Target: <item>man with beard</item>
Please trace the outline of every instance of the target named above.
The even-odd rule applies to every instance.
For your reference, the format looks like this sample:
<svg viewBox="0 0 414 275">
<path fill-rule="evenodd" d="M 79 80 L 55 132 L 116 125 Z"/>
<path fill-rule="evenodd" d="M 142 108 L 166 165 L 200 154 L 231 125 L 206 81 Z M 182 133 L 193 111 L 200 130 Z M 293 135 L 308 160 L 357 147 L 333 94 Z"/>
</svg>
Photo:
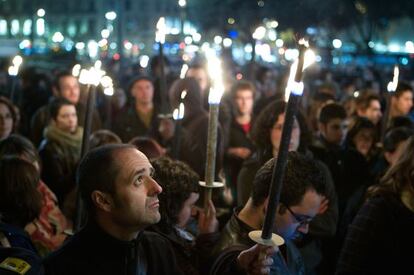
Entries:
<svg viewBox="0 0 414 275">
<path fill-rule="evenodd" d="M 147 226 L 157 223 L 160 219 L 158 195 L 163 190 L 153 178 L 154 170 L 146 156 L 131 145 L 112 144 L 103 146 L 90 151 L 81 162 L 78 170 L 77 179 L 80 192 L 88 211 L 89 220 L 84 228 L 76 234 L 60 249 L 45 260 L 45 266 L 46 274 L 57 274 L 61 275 L 72 274 L 97 274 L 101 275 L 112 274 L 147 274 L 180 274 L 176 265 L 175 256 L 168 242 L 158 235 L 143 231 Z"/>
</svg>

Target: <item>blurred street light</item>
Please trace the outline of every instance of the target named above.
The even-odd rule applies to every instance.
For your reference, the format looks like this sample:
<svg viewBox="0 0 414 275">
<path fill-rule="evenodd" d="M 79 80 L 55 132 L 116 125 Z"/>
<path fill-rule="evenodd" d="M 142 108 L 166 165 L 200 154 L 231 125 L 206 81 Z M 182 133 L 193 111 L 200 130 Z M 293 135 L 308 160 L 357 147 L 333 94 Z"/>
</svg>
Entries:
<svg viewBox="0 0 414 275">
<path fill-rule="evenodd" d="M 342 47 L 342 41 L 339 39 L 334 39 L 332 42 L 333 47 L 336 49 L 338 49 Z"/>
<path fill-rule="evenodd" d="M 41 8 L 42 9 L 38 9 L 37 12 L 37 16 L 40 17 L 44 17 L 46 12 L 45 11 L 45 10 Z"/>
<path fill-rule="evenodd" d="M 264 26 L 260 26 L 256 28 L 252 36 L 254 40 L 259 40 L 263 39 L 266 33 L 266 28 Z"/>
<path fill-rule="evenodd" d="M 112 11 L 108 12 L 105 14 L 105 17 L 106 19 L 111 21 L 115 20 L 117 16 L 116 12 Z"/>
</svg>

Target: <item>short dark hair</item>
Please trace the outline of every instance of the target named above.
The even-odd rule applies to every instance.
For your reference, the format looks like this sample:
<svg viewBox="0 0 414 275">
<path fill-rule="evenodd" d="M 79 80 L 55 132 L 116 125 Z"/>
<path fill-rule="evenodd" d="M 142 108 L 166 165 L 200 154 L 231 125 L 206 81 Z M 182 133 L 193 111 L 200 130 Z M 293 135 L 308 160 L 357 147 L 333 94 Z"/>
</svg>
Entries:
<svg viewBox="0 0 414 275">
<path fill-rule="evenodd" d="M 161 57 L 162 56 L 158 55 L 156 55 L 152 57 L 150 61 L 150 69 L 153 73 L 155 69 L 155 68 L 160 65 L 161 59 L 162 58 L 163 61 L 165 66 L 170 66 L 170 62 L 168 58 L 165 55 Z"/>
<path fill-rule="evenodd" d="M 203 110 L 202 105 L 202 92 L 200 86 L 195 78 L 191 77 L 187 77 L 183 79 L 178 79 L 174 81 L 169 90 L 169 97 L 172 107 L 176 107 L 176 106 L 180 100 L 181 95 L 182 91 L 186 90 L 187 94 L 183 101 L 185 108 L 185 114 L 184 118 L 188 118 L 188 114 L 193 114 L 202 110 Z"/>
<path fill-rule="evenodd" d="M 51 102 L 49 104 L 49 111 L 52 119 L 56 120 L 57 117 L 62 106 L 71 105 L 76 107 L 75 104 L 74 104 L 66 99 L 62 98 L 56 98 Z"/>
<path fill-rule="evenodd" d="M 108 144 L 118 144 L 122 143 L 122 142 L 118 135 L 109 130 L 103 129 L 95 131 L 91 135 L 89 141 L 89 145 L 90 149 L 92 149 Z"/>
<path fill-rule="evenodd" d="M 52 85 L 59 91 L 60 91 L 60 81 L 62 78 L 69 77 L 74 77 L 71 72 L 67 71 L 61 71 L 57 73 L 53 81 Z"/>
<path fill-rule="evenodd" d="M 350 147 L 355 148 L 355 145 L 353 140 L 358 133 L 363 130 L 366 129 L 370 130 L 372 135 L 373 141 L 373 145 L 374 145 L 377 138 L 375 125 L 368 119 L 364 117 L 356 117 L 354 124 L 352 126 L 348 132 L 346 136 L 345 144 Z"/>
<path fill-rule="evenodd" d="M 151 160 L 162 156 L 164 152 L 161 146 L 157 141 L 153 139 L 148 137 L 138 136 L 139 137 L 135 137 L 128 142 L 128 143 L 133 145 L 139 150 L 142 152 Z"/>
<path fill-rule="evenodd" d="M 36 161 L 40 164 L 40 158 L 36 149 L 30 140 L 20 135 L 13 134 L 8 137 L 0 141 L 0 157 L 7 155 L 15 155 L 20 156 L 32 163 Z"/>
<path fill-rule="evenodd" d="M 188 69 L 187 72 L 192 69 L 193 70 L 200 70 L 198 69 L 204 70 L 207 74 L 208 76 L 207 69 L 207 68 L 205 64 L 199 63 L 193 63 L 195 64 L 191 64 Z"/>
<path fill-rule="evenodd" d="M 347 115 L 345 108 L 341 105 L 336 103 L 329 103 L 321 108 L 321 109 L 318 121 L 321 123 L 326 124 L 330 122 L 331 120 L 339 118 L 340 119 L 346 119 Z"/>
<path fill-rule="evenodd" d="M 372 101 L 377 100 L 379 103 L 380 101 L 380 97 L 377 95 L 373 93 L 369 92 L 365 92 L 363 93 L 355 99 L 355 101 L 357 109 L 366 110 L 370 105 Z"/>
<path fill-rule="evenodd" d="M 398 144 L 399 144 L 414 135 L 414 130 L 409 128 L 403 127 L 399 127 L 392 129 L 388 132 L 386 134 L 384 138 L 383 145 L 384 150 L 385 152 L 394 153 L 397 148 Z"/>
<path fill-rule="evenodd" d="M 116 189 L 115 188 L 116 180 L 121 168 L 122 161 L 114 157 L 115 153 L 125 150 L 132 149 L 137 150 L 133 145 L 125 144 L 109 144 L 94 149 L 88 152 L 79 164 L 77 171 L 76 180 L 79 187 L 79 191 L 87 209 L 90 214 L 94 213 L 94 205 L 91 198 L 92 192 L 96 190 L 111 194 L 115 194 Z"/>
<path fill-rule="evenodd" d="M 23 227 L 30 222 L 39 216 L 42 205 L 42 199 L 41 195 L 37 189 L 39 183 L 40 177 L 39 171 L 32 164 L 27 161 L 22 159 L 18 156 L 3 156 L 0 160 L 0 211 L 3 221 L 20 227 Z"/>
<path fill-rule="evenodd" d="M 142 81 L 147 81 L 154 85 L 153 79 L 150 76 L 146 75 L 143 75 L 136 77 L 131 80 L 128 85 L 128 93 L 130 93 L 133 87 L 137 82 Z"/>
<path fill-rule="evenodd" d="M 392 118 L 389 126 L 387 130 L 388 131 L 394 128 L 400 127 L 404 127 L 409 128 L 414 130 L 414 122 L 407 116 L 397 116 Z"/>
<path fill-rule="evenodd" d="M 161 226 L 166 230 L 171 229 L 178 221 L 178 215 L 182 208 L 185 201 L 190 197 L 191 193 L 200 193 L 199 180 L 199 176 L 188 165 L 183 162 L 171 159 L 167 157 L 162 157 L 152 161 L 151 162 L 155 170 L 154 179 L 162 187 L 163 192 L 158 195 L 160 200 Z"/>
<path fill-rule="evenodd" d="M 254 97 L 255 93 L 255 86 L 249 81 L 243 80 L 239 80 L 232 85 L 231 93 L 233 98 L 234 98 L 237 96 L 237 92 L 243 90 L 248 90 L 252 91 L 252 94 Z"/>
<path fill-rule="evenodd" d="M 411 85 L 406 82 L 400 81 L 397 86 L 396 90 L 394 94 L 395 97 L 399 97 L 404 93 L 408 91 L 413 92 L 413 89 Z"/>
<path fill-rule="evenodd" d="M 326 179 L 319 164 L 314 160 L 297 152 L 289 152 L 283 182 L 283 186 L 279 201 L 288 206 L 293 206 L 299 204 L 308 190 L 314 190 L 321 195 L 326 195 Z M 271 184 L 273 169 L 276 162 L 276 158 L 272 158 L 263 165 L 258 171 L 253 181 L 253 187 L 251 197 L 254 206 L 258 206 L 262 204 L 269 195 L 269 189 Z"/>
</svg>

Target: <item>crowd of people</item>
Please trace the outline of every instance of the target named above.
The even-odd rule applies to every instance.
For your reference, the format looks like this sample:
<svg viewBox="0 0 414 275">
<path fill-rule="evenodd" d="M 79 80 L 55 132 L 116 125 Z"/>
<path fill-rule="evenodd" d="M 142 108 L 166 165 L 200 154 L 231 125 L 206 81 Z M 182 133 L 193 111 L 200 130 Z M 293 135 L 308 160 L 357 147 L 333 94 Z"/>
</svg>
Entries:
<svg viewBox="0 0 414 275">
<path fill-rule="evenodd" d="M 205 177 L 209 115 L 208 95 L 211 82 L 203 62 L 192 64 L 183 79 L 175 77 L 165 61 L 167 90 L 162 90 L 159 59 L 154 57 L 150 74 L 141 72 L 119 75 L 114 97 L 98 95 L 92 115 L 92 132 L 88 133 L 89 152 L 82 152 L 87 90 L 73 75 L 64 69 L 53 74 L 50 82 L 25 72 L 13 99 L 7 86 L 2 86 L 0 101 L 0 272 L 26 267 L 30 274 L 296 274 L 322 275 L 402 273 L 410 269 L 409 251 L 414 242 L 410 233 L 414 231 L 414 124 L 413 89 L 404 73 L 393 94 L 382 92 L 388 75 L 365 68 L 311 71 L 305 78 L 305 92 L 294 120 L 287 163 L 273 231 L 285 241 L 278 247 L 268 247 L 257 244 L 249 238 L 249 232 L 262 229 L 268 207 L 273 168 L 277 162 L 286 109 L 285 94 L 286 75 L 282 69 L 255 68 L 256 75 L 247 80 L 228 69 L 225 78 L 226 91 L 220 103 L 215 176 L 216 181 L 224 181 L 224 188 L 214 190 L 211 201 L 204 201 L 204 190 L 199 184 Z M 169 114 L 182 103 L 185 107 L 183 120 L 174 120 Z M 75 223 L 81 204 L 86 213 L 81 229 Z"/>
</svg>

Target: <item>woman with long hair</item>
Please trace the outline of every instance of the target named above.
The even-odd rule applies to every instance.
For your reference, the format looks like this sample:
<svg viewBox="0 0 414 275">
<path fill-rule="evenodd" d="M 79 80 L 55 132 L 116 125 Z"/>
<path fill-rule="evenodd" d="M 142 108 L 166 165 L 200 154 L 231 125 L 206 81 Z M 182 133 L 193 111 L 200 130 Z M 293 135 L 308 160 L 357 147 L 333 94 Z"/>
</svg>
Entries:
<svg viewBox="0 0 414 275">
<path fill-rule="evenodd" d="M 412 268 L 412 255 L 408 253 L 414 245 L 414 156 L 414 137 L 412 136 L 408 141 L 402 154 L 395 164 L 390 168 L 382 179 L 380 184 L 368 190 L 368 199 L 358 213 L 350 227 L 341 253 L 336 274 L 403 274 Z"/>
</svg>

